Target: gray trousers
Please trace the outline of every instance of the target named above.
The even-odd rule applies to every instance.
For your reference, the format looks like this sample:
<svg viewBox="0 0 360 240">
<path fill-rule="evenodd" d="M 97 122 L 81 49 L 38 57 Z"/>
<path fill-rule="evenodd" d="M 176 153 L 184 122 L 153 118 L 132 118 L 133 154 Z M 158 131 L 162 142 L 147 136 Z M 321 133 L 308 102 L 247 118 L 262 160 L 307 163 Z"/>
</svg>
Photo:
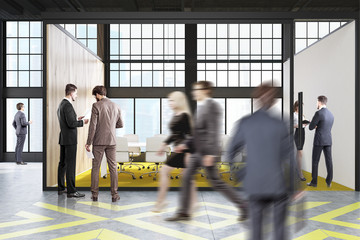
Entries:
<svg viewBox="0 0 360 240">
<path fill-rule="evenodd" d="M 202 163 L 203 155 L 197 153 L 191 154 L 190 160 L 184 175 L 183 178 L 181 193 L 181 198 L 180 207 L 177 213 L 189 214 L 190 201 L 191 181 L 193 180 L 198 168 L 201 167 Z M 228 199 L 232 202 L 239 208 L 245 207 L 245 203 L 239 193 L 231 186 L 221 180 L 219 174 L 217 166 L 211 166 L 209 167 L 205 167 L 208 179 L 213 188 L 217 191 L 220 192 Z"/>
<path fill-rule="evenodd" d="M 285 240 L 286 238 L 285 229 L 286 211 L 288 203 L 288 199 L 287 195 L 282 197 L 262 198 L 250 198 L 249 204 L 250 206 L 251 230 L 251 240 L 259 240 L 263 239 L 263 234 L 262 230 L 264 211 L 269 205 L 273 204 L 273 221 L 271 221 L 275 237 L 272 239 L 281 240 Z M 270 235 L 271 233 L 267 232 L 266 235 Z"/>
<path fill-rule="evenodd" d="M 26 137 L 25 133 L 24 135 L 17 135 L 17 139 L 15 151 L 15 156 L 16 162 L 20 162 L 24 161 L 22 159 L 22 154 L 23 150 Z"/>
</svg>

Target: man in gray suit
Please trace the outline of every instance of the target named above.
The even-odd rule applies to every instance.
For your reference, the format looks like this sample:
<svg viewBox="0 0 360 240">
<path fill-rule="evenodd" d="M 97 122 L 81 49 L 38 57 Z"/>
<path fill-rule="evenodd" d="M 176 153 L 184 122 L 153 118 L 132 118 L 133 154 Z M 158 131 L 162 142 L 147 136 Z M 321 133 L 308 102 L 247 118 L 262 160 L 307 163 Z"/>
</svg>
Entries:
<svg viewBox="0 0 360 240">
<path fill-rule="evenodd" d="M 291 139 L 285 123 L 278 117 L 268 111 L 273 104 L 276 96 L 276 90 L 270 85 L 264 84 L 255 90 L 254 94 L 254 98 L 258 99 L 261 108 L 252 115 L 242 118 L 239 122 L 234 133 L 227 152 L 229 161 L 233 162 L 238 152 L 246 148 L 247 154 L 247 158 L 243 182 L 244 190 L 249 198 L 250 216 L 252 227 L 250 240 L 258 240 L 262 239 L 262 229 L 263 211 L 269 205 L 274 204 L 274 220 L 273 222 L 276 240 L 281 240 L 285 239 L 285 228 L 286 208 L 288 204 L 288 198 L 293 189 L 288 185 L 290 177 L 294 179 L 294 163 L 290 165 L 291 157 Z M 290 172 L 282 170 L 284 169 L 293 169 Z"/>
<path fill-rule="evenodd" d="M 88 136 L 87 142 L 85 147 L 88 152 L 90 152 L 90 146 L 93 145 L 93 151 L 94 159 L 92 160 L 91 183 L 92 201 L 98 201 L 99 183 L 99 172 L 102 159 L 105 151 L 110 172 L 111 186 L 112 202 L 117 202 L 120 198 L 118 194 L 118 181 L 116 155 L 116 128 L 122 128 L 123 125 L 120 108 L 106 97 L 106 88 L 103 86 L 95 86 L 92 92 L 98 102 L 93 104 Z"/>
<path fill-rule="evenodd" d="M 239 208 L 241 214 L 239 218 L 240 221 L 247 219 L 247 209 L 243 200 L 236 190 L 221 180 L 219 174 L 216 162 L 219 158 L 220 154 L 220 119 L 222 111 L 220 105 L 211 98 L 212 88 L 211 82 L 200 81 L 193 84 L 193 98 L 197 101 L 198 105 L 197 113 L 195 119 L 195 124 L 193 134 L 193 138 L 189 139 L 182 144 L 178 145 L 175 150 L 177 152 L 182 152 L 186 149 L 189 149 L 192 153 L 184 176 L 181 193 L 181 205 L 174 217 L 164 219 L 170 221 L 190 220 L 191 216 L 189 211 L 190 205 L 190 193 L 191 184 L 198 167 L 204 167 L 207 173 L 207 176 L 212 186 L 218 191 L 222 193 Z"/>
<path fill-rule="evenodd" d="M 317 109 L 318 109 L 310 123 L 309 128 L 311 130 L 316 129 L 313 145 L 312 160 L 312 181 L 307 184 L 308 186 L 317 187 L 318 169 L 318 165 L 320 158 L 321 152 L 324 151 L 326 165 L 328 176 L 327 174 L 326 182 L 328 187 L 331 187 L 331 184 L 333 176 L 332 157 L 331 153 L 332 139 L 331 131 L 334 121 L 334 117 L 332 113 L 326 108 L 327 100 L 327 96 L 319 96 L 317 100 Z"/>
<path fill-rule="evenodd" d="M 17 140 L 16 144 L 15 153 L 16 164 L 19 165 L 28 165 L 22 159 L 22 154 L 27 132 L 27 126 L 28 126 L 33 123 L 31 122 L 33 121 L 27 121 L 24 112 L 24 104 L 19 102 L 16 106 L 18 112 L 15 114 L 14 119 L 12 124 L 16 131 Z"/>
</svg>

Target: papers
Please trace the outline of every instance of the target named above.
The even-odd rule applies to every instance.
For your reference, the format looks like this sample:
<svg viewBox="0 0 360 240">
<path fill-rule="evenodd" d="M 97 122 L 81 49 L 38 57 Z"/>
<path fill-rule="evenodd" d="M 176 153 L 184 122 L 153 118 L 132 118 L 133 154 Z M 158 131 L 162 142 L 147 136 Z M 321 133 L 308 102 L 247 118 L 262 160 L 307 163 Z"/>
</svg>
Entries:
<svg viewBox="0 0 360 240">
<path fill-rule="evenodd" d="M 84 115 L 83 114 L 84 118 L 82 119 L 90 119 L 91 117 L 91 109 L 87 109 Z"/>
<path fill-rule="evenodd" d="M 89 152 L 85 149 L 86 154 L 89 159 L 93 159 L 94 157 L 93 153 L 91 151 Z"/>
</svg>

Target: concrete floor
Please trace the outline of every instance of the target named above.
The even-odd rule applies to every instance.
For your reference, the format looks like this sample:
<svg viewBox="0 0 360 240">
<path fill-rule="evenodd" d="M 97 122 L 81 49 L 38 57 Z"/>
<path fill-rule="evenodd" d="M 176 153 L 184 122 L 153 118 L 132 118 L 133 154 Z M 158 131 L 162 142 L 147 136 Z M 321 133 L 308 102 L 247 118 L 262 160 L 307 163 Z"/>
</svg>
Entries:
<svg viewBox="0 0 360 240">
<path fill-rule="evenodd" d="M 209 191 L 202 191 L 198 193 L 199 206 L 194 213 L 193 220 L 188 222 L 167 222 L 163 219 L 174 214 L 178 201 L 178 191 L 169 192 L 167 199 L 169 203 L 168 207 L 164 213 L 154 213 L 150 212 L 157 193 L 153 191 L 120 191 L 121 200 L 115 204 L 111 203 L 111 196 L 109 191 L 100 192 L 99 202 L 94 203 L 90 200 L 91 192 L 84 192 L 87 197 L 79 199 L 67 199 L 66 195 L 58 196 L 56 192 L 48 191 L 42 192 L 42 163 L 30 163 L 26 166 L 19 166 L 14 163 L 0 163 L 0 204 L 1 208 L 0 221 L 0 239 L 104 239 L 162 239 L 166 240 L 177 239 L 214 239 L 219 240 L 246 239 L 249 228 L 249 221 L 241 223 L 236 221 L 238 212 L 220 193 Z M 349 192 L 323 191 L 321 192 L 308 192 L 304 201 L 306 202 L 304 214 L 297 212 L 301 208 L 291 207 L 288 216 L 288 231 L 289 239 L 315 240 L 320 239 L 360 239 L 360 192 Z M 271 216 L 267 216 L 264 229 L 271 225 Z M 263 239 L 272 239 L 271 234 L 265 231 Z"/>
</svg>

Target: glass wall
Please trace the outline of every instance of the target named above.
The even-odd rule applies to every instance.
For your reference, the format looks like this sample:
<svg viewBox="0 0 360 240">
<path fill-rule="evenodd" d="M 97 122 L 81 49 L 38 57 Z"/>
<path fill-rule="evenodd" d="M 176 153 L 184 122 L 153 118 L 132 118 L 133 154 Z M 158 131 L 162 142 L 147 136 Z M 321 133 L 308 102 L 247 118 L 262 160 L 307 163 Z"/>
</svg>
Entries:
<svg viewBox="0 0 360 240">
<path fill-rule="evenodd" d="M 97 24 L 60 24 L 60 27 L 61 26 L 82 43 L 94 53 L 97 55 Z"/>
</svg>

